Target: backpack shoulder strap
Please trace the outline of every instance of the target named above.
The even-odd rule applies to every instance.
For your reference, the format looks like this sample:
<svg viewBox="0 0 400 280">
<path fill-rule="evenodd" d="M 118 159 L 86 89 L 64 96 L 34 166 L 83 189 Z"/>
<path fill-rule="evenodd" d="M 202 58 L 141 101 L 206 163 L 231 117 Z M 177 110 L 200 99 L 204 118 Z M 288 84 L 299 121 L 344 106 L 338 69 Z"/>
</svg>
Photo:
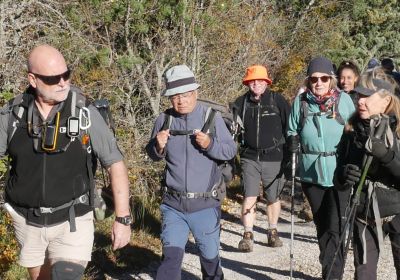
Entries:
<svg viewBox="0 0 400 280">
<path fill-rule="evenodd" d="M 75 117 L 79 117 L 80 127 L 81 130 L 86 130 L 86 133 L 88 133 L 87 129 L 90 127 L 90 113 L 87 107 L 89 105 L 87 99 L 83 93 L 79 88 L 75 86 L 71 86 L 70 90 L 72 95 L 71 102 L 71 116 Z M 89 189 L 89 204 L 93 207 L 98 203 L 97 200 L 95 181 L 94 175 L 97 165 L 97 160 L 92 152 L 90 139 L 87 144 L 83 145 L 84 149 L 87 151 L 88 155 L 86 158 L 86 166 L 88 171 L 90 188 Z M 84 109 L 86 113 L 84 115 L 83 111 Z M 85 119 L 85 121 L 82 120 Z M 81 137 L 78 138 L 81 139 Z"/>
<path fill-rule="evenodd" d="M 303 128 L 305 123 L 308 116 L 308 103 L 306 99 L 306 92 L 302 92 L 300 98 L 300 123 L 301 129 Z"/>
<path fill-rule="evenodd" d="M 342 94 L 340 92 L 335 102 L 335 106 L 334 110 L 335 118 L 339 124 L 344 125 L 345 125 L 345 122 L 342 116 L 341 115 L 339 110 L 340 100 Z"/>
<path fill-rule="evenodd" d="M 242 108 L 241 106 L 241 118 L 244 124 L 246 110 L 247 106 L 247 102 L 248 94 L 246 94 L 243 96 L 243 100 L 241 104 Z"/>
<path fill-rule="evenodd" d="M 72 95 L 71 106 L 71 116 L 77 117 L 79 116 L 79 112 L 76 112 L 76 109 L 82 109 L 82 108 L 87 106 L 87 100 L 83 93 L 79 88 L 75 86 L 71 86 L 71 88 L 70 90 Z"/>
<path fill-rule="evenodd" d="M 276 100 L 276 96 L 278 95 L 276 92 L 270 91 L 270 98 L 269 103 L 272 108 L 273 112 L 274 110 L 276 114 L 280 115 L 280 108 L 279 108 Z"/>
<path fill-rule="evenodd" d="M 170 129 L 173 119 L 173 117 L 171 113 L 171 109 L 167 109 L 166 111 L 165 109 L 164 116 L 165 114 L 164 122 L 160 130 L 160 131 L 168 129 Z"/>
<path fill-rule="evenodd" d="M 275 101 L 276 93 L 272 91 L 269 91 L 269 101 L 270 105 L 276 105 L 276 99 Z"/>
<path fill-rule="evenodd" d="M 269 99 L 268 101 L 269 105 L 274 106 L 275 104 L 275 93 L 271 91 L 269 91 L 268 97 L 269 95 Z"/>
<path fill-rule="evenodd" d="M 215 120 L 216 110 L 215 110 L 210 107 L 208 107 L 205 115 L 205 119 L 203 127 L 201 130 L 203 133 L 207 133 L 209 130 L 214 128 L 215 126 Z"/>
<path fill-rule="evenodd" d="M 90 126 L 91 126 L 90 111 L 88 107 L 90 104 L 88 100 L 81 90 L 77 87 L 72 85 L 70 91 L 72 95 L 71 102 L 71 116 L 80 118 L 79 119 L 80 125 L 80 129 L 86 131 L 87 131 Z"/>
<path fill-rule="evenodd" d="M 24 94 L 20 94 L 10 101 L 8 125 L 7 132 L 7 143 L 9 144 L 16 131 L 17 127 L 17 125 L 22 117 L 25 109 L 21 105 L 23 101 Z"/>
<path fill-rule="evenodd" d="M 238 135 L 243 132 L 244 124 L 243 126 L 243 121 L 239 114 L 240 109 L 237 103 L 232 102 L 228 104 L 232 115 L 232 119 L 233 121 L 231 126 L 234 139 L 237 140 Z"/>
</svg>

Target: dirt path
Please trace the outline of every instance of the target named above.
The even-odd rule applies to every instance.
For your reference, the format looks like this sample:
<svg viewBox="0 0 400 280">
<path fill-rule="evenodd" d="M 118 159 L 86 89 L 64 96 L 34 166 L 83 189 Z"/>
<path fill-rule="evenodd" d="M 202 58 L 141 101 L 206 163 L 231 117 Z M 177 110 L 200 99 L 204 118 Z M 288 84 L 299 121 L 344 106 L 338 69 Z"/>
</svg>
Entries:
<svg viewBox="0 0 400 280">
<path fill-rule="evenodd" d="M 255 242 L 254 251 L 250 253 L 242 253 L 237 250 L 237 245 L 241 238 L 243 230 L 239 218 L 240 204 L 235 201 L 230 201 L 229 211 L 222 216 L 221 247 L 220 251 L 225 278 L 229 280 L 266 279 L 289 279 L 290 271 L 290 228 L 291 224 L 290 207 L 289 202 L 284 202 L 278 228 L 284 245 L 280 248 L 267 248 L 267 237 L 266 232 L 267 224 L 265 212 L 266 204 L 258 203 L 257 218 L 254 229 Z M 320 280 L 320 265 L 318 261 L 319 250 L 317 245 L 315 228 L 313 222 L 307 223 L 295 216 L 293 252 L 294 268 L 294 279 Z M 182 269 L 182 279 L 187 280 L 202 279 L 197 251 L 192 238 L 188 242 Z M 385 280 L 396 279 L 390 248 L 389 240 L 385 240 L 385 247 L 379 263 L 378 279 Z M 146 272 L 134 275 L 134 279 L 154 279 L 158 263 L 152 263 Z M 353 279 L 354 272 L 352 251 L 350 250 L 343 279 Z"/>
</svg>

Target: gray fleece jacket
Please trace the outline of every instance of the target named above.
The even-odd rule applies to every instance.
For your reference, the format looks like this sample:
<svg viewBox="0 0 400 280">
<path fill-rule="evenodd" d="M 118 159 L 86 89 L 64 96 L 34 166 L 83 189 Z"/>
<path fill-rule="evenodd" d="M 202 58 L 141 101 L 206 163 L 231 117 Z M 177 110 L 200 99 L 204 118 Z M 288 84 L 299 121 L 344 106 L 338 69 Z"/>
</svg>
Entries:
<svg viewBox="0 0 400 280">
<path fill-rule="evenodd" d="M 201 149 L 196 143 L 193 135 L 182 135 L 170 136 L 163 154 L 159 154 L 156 149 L 156 142 L 155 137 L 162 127 L 165 119 L 165 113 L 162 113 L 156 120 L 150 141 L 146 147 L 147 152 L 151 159 L 155 161 L 166 159 L 166 166 L 165 183 L 168 188 L 180 192 L 193 192 L 200 193 L 209 192 L 213 186 L 219 183 L 221 179 L 221 172 L 217 166 L 217 160 L 229 160 L 233 158 L 237 152 L 237 148 L 220 114 L 217 113 L 215 117 L 215 132 L 211 135 L 211 143 L 207 149 Z M 163 202 L 177 210 L 183 212 L 192 212 L 207 208 L 219 206 L 221 202 L 213 198 L 199 198 L 195 199 L 164 193 Z M 196 129 L 201 130 L 204 124 L 207 107 L 200 104 L 197 104 L 192 112 L 186 115 L 180 115 L 172 110 L 173 120 L 170 127 L 171 130 L 192 130 Z"/>
</svg>

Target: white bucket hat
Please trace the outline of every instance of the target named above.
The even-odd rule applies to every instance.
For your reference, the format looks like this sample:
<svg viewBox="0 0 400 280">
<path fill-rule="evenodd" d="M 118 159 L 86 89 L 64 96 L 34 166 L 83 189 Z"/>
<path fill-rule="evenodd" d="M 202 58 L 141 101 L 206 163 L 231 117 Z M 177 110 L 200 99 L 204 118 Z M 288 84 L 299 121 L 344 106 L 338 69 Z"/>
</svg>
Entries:
<svg viewBox="0 0 400 280">
<path fill-rule="evenodd" d="M 163 91 L 163 96 L 171 96 L 191 91 L 198 89 L 200 85 L 196 83 L 194 75 L 192 71 L 185 65 L 178 65 L 173 67 L 166 71 L 165 76 L 166 88 L 164 92 Z"/>
</svg>

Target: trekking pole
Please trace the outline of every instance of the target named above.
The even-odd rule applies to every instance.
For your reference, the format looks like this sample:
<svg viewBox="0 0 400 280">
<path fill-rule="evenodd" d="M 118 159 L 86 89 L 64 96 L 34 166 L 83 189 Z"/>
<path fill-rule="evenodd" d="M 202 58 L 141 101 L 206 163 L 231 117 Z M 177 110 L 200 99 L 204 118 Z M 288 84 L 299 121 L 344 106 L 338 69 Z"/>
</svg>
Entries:
<svg viewBox="0 0 400 280">
<path fill-rule="evenodd" d="M 348 217 L 345 222 L 339 239 L 339 243 L 338 247 L 335 252 L 334 256 L 330 265 L 328 273 L 326 279 L 330 279 L 331 272 L 337 256 L 346 236 L 346 232 L 347 228 L 349 233 L 345 244 L 345 248 L 343 256 L 343 264 L 341 270 L 341 274 L 340 279 L 342 279 L 344 271 L 344 268 L 348 251 L 349 247 L 350 241 L 352 237 L 353 226 L 355 218 L 356 208 L 358 204 L 357 199 L 355 193 L 353 196 L 351 207 L 348 214 Z"/>
<path fill-rule="evenodd" d="M 293 251 L 294 231 L 293 232 L 294 225 L 294 201 L 295 183 L 296 163 L 296 152 L 292 153 L 292 171 L 291 198 L 291 232 L 290 251 L 290 279 L 292 279 L 293 275 Z"/>
<path fill-rule="evenodd" d="M 346 227 L 349 226 L 349 233 L 344 252 L 343 257 L 342 271 L 341 272 L 340 280 L 343 278 L 344 270 L 348 252 L 349 248 L 350 241 L 352 237 L 357 206 L 359 205 L 360 201 L 360 195 L 365 182 L 368 171 L 373 159 L 373 155 L 367 155 L 366 159 L 360 179 L 355 192 L 352 199 L 352 204 L 351 208 L 349 212 L 349 217 L 346 221 L 341 234 L 339 241 L 339 245 L 336 250 L 329 269 L 328 274 L 326 279 L 329 280 L 332 269 L 338 253 L 344 240 L 345 235 L 346 231 Z M 373 118 L 377 123 L 378 128 L 375 132 L 374 137 L 380 139 L 384 132 L 389 119 L 387 115 L 383 115 L 379 116 L 378 115 Z M 385 123 L 381 122 L 387 122 Z"/>
<path fill-rule="evenodd" d="M 343 262 L 341 270 L 341 274 L 339 279 L 342 280 L 344 272 L 345 265 L 347 258 L 347 256 L 351 239 L 352 239 L 355 219 L 356 215 L 356 210 L 360 202 L 360 196 L 362 188 L 365 182 L 366 177 L 373 158 L 373 156 L 368 155 L 366 160 L 360 180 L 355 193 L 352 200 L 352 206 L 350 210 L 349 217 L 346 221 L 343 231 L 339 240 L 339 245 L 335 252 L 334 257 L 331 263 L 329 271 L 326 279 L 330 280 L 330 275 L 335 261 L 345 237 L 347 226 L 349 229 L 348 237 L 345 246 L 343 256 Z"/>
</svg>

